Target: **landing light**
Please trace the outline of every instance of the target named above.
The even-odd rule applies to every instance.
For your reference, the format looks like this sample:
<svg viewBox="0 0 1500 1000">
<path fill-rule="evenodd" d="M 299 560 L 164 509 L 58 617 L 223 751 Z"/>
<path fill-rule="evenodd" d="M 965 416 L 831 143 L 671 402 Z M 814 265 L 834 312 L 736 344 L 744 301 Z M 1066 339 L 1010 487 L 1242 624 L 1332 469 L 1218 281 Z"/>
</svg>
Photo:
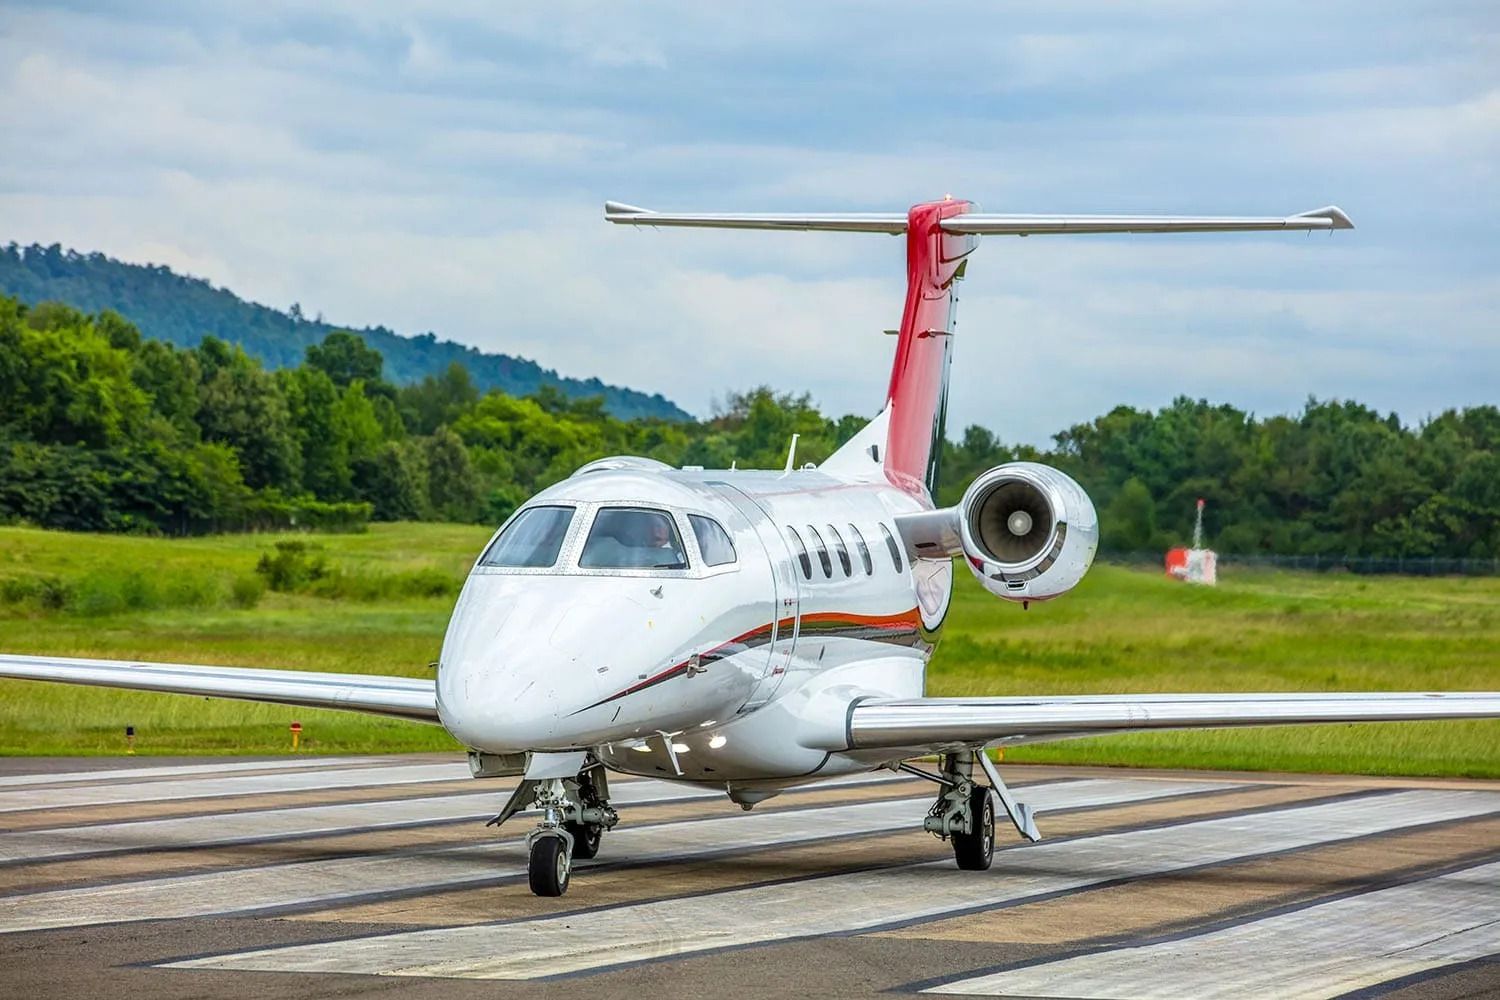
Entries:
<svg viewBox="0 0 1500 1000">
<path fill-rule="evenodd" d="M 679 743 L 672 743 L 672 749 L 674 752 L 679 754 L 688 752 L 690 748 L 687 744 Z"/>
<path fill-rule="evenodd" d="M 708 745 L 710 749 L 717 749 L 722 747 L 727 743 L 727 739 L 722 735 L 715 735 L 709 740 Z"/>
<path fill-rule="evenodd" d="M 651 747 L 644 743 L 637 743 L 631 748 L 639 752 L 651 753 Z"/>
</svg>

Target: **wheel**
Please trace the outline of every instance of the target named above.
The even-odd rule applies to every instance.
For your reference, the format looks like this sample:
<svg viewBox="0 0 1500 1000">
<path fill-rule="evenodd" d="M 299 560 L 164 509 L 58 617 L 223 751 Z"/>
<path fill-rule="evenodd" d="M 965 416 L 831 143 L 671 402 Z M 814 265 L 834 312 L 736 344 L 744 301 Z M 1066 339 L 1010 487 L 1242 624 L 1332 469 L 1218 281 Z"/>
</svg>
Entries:
<svg viewBox="0 0 1500 1000">
<path fill-rule="evenodd" d="M 592 859 L 597 855 L 602 839 L 603 827 L 596 824 L 590 824 L 570 822 L 564 825 L 566 830 L 573 836 L 573 858 L 585 860 Z"/>
<path fill-rule="evenodd" d="M 977 820 L 970 834 L 954 833 L 951 838 L 958 867 L 964 870 L 982 871 L 990 868 L 993 859 L 995 835 L 995 819 L 993 798 L 987 786 L 975 786 L 969 800 L 971 815 Z"/>
<path fill-rule="evenodd" d="M 548 835 L 537 837 L 532 843 L 529 856 L 529 882 L 532 892 L 538 896 L 555 897 L 563 895 L 569 884 L 571 865 L 566 843 L 561 836 Z"/>
</svg>

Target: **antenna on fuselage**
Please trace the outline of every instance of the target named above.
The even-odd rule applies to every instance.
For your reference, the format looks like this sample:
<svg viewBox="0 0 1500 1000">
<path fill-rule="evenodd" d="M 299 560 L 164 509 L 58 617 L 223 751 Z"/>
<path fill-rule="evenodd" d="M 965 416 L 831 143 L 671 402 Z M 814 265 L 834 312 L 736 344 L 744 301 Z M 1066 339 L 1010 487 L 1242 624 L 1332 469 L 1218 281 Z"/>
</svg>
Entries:
<svg viewBox="0 0 1500 1000">
<path fill-rule="evenodd" d="M 784 470 L 784 474 L 790 474 L 794 469 L 796 450 L 799 433 L 793 433 L 791 439 L 789 450 Z"/>
</svg>

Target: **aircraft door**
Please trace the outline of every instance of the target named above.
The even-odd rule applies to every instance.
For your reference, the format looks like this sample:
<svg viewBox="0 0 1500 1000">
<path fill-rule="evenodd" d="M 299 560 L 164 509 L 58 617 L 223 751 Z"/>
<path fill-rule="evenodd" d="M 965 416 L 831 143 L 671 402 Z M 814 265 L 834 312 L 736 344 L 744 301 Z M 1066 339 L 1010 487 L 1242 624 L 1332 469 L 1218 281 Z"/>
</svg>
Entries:
<svg viewBox="0 0 1500 1000">
<path fill-rule="evenodd" d="M 770 653 L 764 673 L 740 711 L 749 711 L 766 703 L 774 694 L 790 668 L 799 627 L 799 589 L 791 552 L 782 533 L 766 512 L 754 498 L 727 483 L 715 483 L 752 525 L 770 560 L 775 587 L 774 619 L 771 623 Z"/>
</svg>

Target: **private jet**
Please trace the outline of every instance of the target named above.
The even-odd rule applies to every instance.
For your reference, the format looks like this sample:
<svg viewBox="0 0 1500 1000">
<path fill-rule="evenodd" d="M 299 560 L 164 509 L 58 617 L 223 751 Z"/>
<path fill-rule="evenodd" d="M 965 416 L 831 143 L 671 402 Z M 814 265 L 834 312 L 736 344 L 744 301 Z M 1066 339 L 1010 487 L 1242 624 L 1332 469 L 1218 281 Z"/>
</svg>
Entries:
<svg viewBox="0 0 1500 1000">
<path fill-rule="evenodd" d="M 568 888 L 575 859 L 593 858 L 619 817 L 610 804 L 609 772 L 718 787 L 745 810 L 794 785 L 879 769 L 902 770 L 933 782 L 936 797 L 921 827 L 950 842 L 958 868 L 978 871 L 992 864 L 998 807 L 1028 841 L 1040 839 L 1033 812 L 1007 788 L 988 750 L 1009 745 L 1111 733 L 1184 728 L 1500 717 L 1500 692 L 1184 694 L 928 698 L 924 675 L 949 609 L 956 560 L 994 597 L 1023 607 L 1073 590 L 1091 567 L 1100 533 L 1096 511 L 1084 488 L 1059 469 L 1027 461 L 1003 464 L 978 476 L 952 508 L 933 504 L 955 330 L 955 289 L 981 236 L 1347 230 L 1353 223 L 1335 206 L 1286 217 L 988 215 L 948 197 L 897 214 L 667 214 L 608 201 L 604 218 L 618 225 L 883 233 L 904 238 L 907 286 L 888 389 L 876 416 L 822 464 L 796 464 L 794 440 L 784 469 L 678 469 L 645 457 L 602 457 L 523 503 L 480 552 L 457 599 L 432 679 L 16 655 L 0 655 L 0 676 L 359 711 L 441 725 L 466 748 L 474 776 L 519 778 L 493 824 L 534 808 L 540 820 L 527 839 L 531 890 L 558 897 Z"/>
</svg>

